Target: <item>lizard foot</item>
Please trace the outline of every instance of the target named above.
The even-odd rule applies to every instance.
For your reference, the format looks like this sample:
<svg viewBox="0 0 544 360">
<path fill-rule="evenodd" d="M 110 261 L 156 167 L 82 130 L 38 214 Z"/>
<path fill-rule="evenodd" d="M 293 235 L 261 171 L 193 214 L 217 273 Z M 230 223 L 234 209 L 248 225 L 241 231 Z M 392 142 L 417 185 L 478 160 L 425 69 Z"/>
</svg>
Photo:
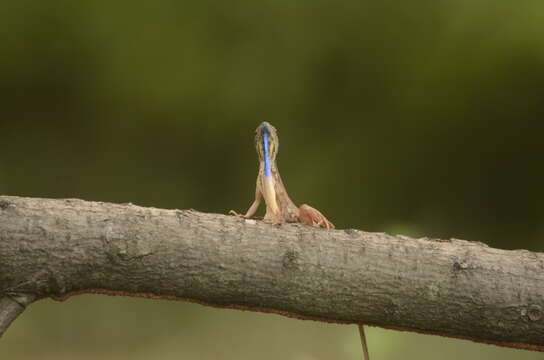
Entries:
<svg viewBox="0 0 544 360">
<path fill-rule="evenodd" d="M 228 214 L 231 215 L 232 215 L 245 219 L 263 220 L 262 219 L 262 217 L 249 217 L 245 215 L 235 212 L 237 211 L 231 210 L 230 210 Z"/>
<path fill-rule="evenodd" d="M 227 213 L 230 215 L 232 215 L 243 218 L 246 218 L 245 215 L 235 212 L 237 211 L 231 210 Z"/>
<path fill-rule="evenodd" d="M 321 227 L 328 229 L 334 229 L 335 227 L 323 214 L 316 209 L 308 205 L 304 204 L 299 207 L 299 221 L 304 224 L 312 226 Z"/>
<path fill-rule="evenodd" d="M 266 223 L 271 225 L 280 226 L 284 224 L 286 222 L 280 217 L 266 217 L 266 216 L 261 220 Z"/>
</svg>

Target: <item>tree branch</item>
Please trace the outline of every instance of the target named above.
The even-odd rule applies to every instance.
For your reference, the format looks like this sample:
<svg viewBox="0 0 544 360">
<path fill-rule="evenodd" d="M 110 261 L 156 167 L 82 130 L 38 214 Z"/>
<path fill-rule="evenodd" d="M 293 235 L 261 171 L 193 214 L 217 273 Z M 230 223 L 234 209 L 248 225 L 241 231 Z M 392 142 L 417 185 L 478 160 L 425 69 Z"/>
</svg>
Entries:
<svg viewBox="0 0 544 360">
<path fill-rule="evenodd" d="M 23 308 L 4 298 L 8 294 L 32 294 L 38 298 L 51 297 L 61 300 L 74 294 L 94 292 L 192 301 L 216 306 L 277 313 L 299 318 L 342 323 L 361 323 L 388 328 L 436 334 L 513 347 L 544 351 L 544 254 L 522 250 L 510 251 L 491 248 L 480 243 L 457 240 L 418 239 L 352 230 L 324 230 L 296 224 L 273 226 L 258 221 L 188 210 L 169 210 L 84 201 L 75 199 L 57 200 L 0 196 L 0 296 L 5 296 L 1 303 L 1 324 L 7 326 Z"/>
<path fill-rule="evenodd" d="M 25 309 L 27 305 L 34 301 L 35 297 L 34 295 L 20 294 L 13 294 L 11 295 L 6 295 L 0 298 L 0 338 L 10 325 Z"/>
</svg>

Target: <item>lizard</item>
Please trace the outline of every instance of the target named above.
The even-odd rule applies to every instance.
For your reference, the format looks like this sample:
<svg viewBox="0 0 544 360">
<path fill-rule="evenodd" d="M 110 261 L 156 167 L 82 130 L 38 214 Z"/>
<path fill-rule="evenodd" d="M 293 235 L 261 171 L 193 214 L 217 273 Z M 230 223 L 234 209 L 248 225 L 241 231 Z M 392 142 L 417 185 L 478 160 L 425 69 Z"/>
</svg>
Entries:
<svg viewBox="0 0 544 360">
<path fill-rule="evenodd" d="M 276 128 L 267 122 L 263 122 L 256 128 L 255 144 L 259 159 L 260 164 L 256 184 L 255 200 L 244 215 L 238 213 L 233 210 L 228 211 L 230 214 L 246 218 L 251 218 L 257 210 L 263 197 L 266 205 L 266 211 L 263 222 L 280 225 L 278 224 L 297 222 L 312 226 L 323 227 L 327 229 L 334 229 L 334 225 L 318 210 L 306 204 L 297 207 L 290 198 L 286 190 L 277 167 L 276 158 L 279 146 L 279 141 Z"/>
<path fill-rule="evenodd" d="M 252 218 L 258 209 L 263 197 L 266 205 L 266 211 L 263 220 L 264 222 L 278 225 L 291 222 L 297 222 L 312 226 L 323 227 L 327 229 L 334 229 L 335 227 L 320 211 L 306 204 L 297 207 L 290 198 L 286 190 L 278 170 L 276 162 L 276 157 L 279 146 L 279 140 L 276 129 L 269 122 L 263 122 L 256 128 L 255 144 L 259 159 L 259 169 L 256 182 L 255 200 L 244 215 L 240 214 L 233 210 L 229 210 L 229 214 L 245 218 Z M 363 349 L 363 355 L 365 360 L 369 360 L 368 349 L 363 324 L 358 324 L 360 338 Z"/>
</svg>

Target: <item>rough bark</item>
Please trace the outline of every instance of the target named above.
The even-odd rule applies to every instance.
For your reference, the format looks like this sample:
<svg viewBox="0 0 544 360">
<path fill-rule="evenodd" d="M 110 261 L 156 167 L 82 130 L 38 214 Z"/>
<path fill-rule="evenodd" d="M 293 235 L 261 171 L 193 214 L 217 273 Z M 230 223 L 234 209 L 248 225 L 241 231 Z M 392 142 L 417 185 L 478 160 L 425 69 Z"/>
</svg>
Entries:
<svg viewBox="0 0 544 360">
<path fill-rule="evenodd" d="M 0 196 L 0 297 L 12 294 L 31 294 L 39 298 L 50 297 L 62 299 L 77 293 L 94 292 L 194 301 L 210 305 L 258 311 L 267 311 L 300 318 L 343 323 L 361 323 L 395 329 L 431 333 L 520 348 L 544 351 L 544 254 L 520 250 L 511 251 L 491 248 L 481 243 L 458 240 L 419 239 L 353 230 L 326 230 L 295 224 L 275 226 L 225 215 L 200 213 L 192 210 L 170 210 L 68 199 L 59 200 Z"/>
</svg>

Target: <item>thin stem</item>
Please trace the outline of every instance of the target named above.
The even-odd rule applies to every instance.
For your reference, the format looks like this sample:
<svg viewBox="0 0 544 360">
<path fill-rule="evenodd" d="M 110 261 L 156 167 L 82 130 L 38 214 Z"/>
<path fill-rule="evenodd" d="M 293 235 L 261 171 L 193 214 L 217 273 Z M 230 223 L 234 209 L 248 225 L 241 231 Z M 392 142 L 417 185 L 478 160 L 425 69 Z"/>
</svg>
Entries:
<svg viewBox="0 0 544 360">
<path fill-rule="evenodd" d="M 363 351 L 363 359 L 365 360 L 369 360 L 369 356 L 368 347 L 364 330 L 364 325 L 360 324 L 358 324 L 358 326 L 360 337 L 362 347 Z"/>
</svg>

